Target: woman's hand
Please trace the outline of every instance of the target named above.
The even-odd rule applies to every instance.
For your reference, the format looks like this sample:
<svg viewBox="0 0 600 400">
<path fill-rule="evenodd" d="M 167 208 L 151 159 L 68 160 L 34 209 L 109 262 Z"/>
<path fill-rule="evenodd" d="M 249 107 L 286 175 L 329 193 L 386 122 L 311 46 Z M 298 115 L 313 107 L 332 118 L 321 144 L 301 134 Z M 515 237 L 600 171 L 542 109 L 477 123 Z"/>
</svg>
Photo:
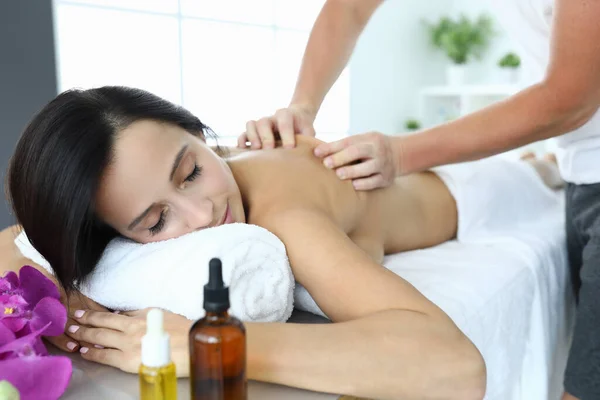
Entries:
<svg viewBox="0 0 600 400">
<path fill-rule="evenodd" d="M 250 141 L 252 149 L 264 149 L 275 148 L 276 138 L 278 134 L 284 148 L 291 148 L 295 147 L 295 134 L 301 134 L 314 137 L 315 135 L 313 124 L 315 117 L 315 113 L 305 107 L 298 105 L 291 105 L 290 107 L 278 110 L 274 115 L 263 118 L 257 121 L 248 121 L 246 124 L 246 132 L 239 136 L 238 141 L 238 147 L 242 148 L 246 148 L 246 142 Z"/>
<path fill-rule="evenodd" d="M 137 373 L 141 359 L 141 340 L 146 331 L 146 315 L 149 309 L 139 311 L 127 312 L 121 314 L 88 310 L 78 310 L 73 313 L 74 324 L 68 327 L 69 335 L 76 340 L 95 344 L 92 346 L 85 346 L 80 349 L 81 356 L 88 360 L 118 368 L 126 372 Z M 180 315 L 163 310 L 164 316 L 164 329 L 170 335 L 171 359 L 175 363 L 178 377 L 189 376 L 189 367 L 188 334 L 193 322 Z"/>
<path fill-rule="evenodd" d="M 355 190 L 369 190 L 389 186 L 400 172 L 400 156 L 394 146 L 391 137 L 377 132 L 351 136 L 338 141 L 319 145 L 314 152 L 317 157 L 324 158 L 324 165 L 331 169 L 335 169 L 339 179 L 352 179 Z"/>
<path fill-rule="evenodd" d="M 67 319 L 67 323 L 65 327 L 65 333 L 59 336 L 51 337 L 45 337 L 46 340 L 61 350 L 68 352 L 74 352 L 81 346 L 89 346 L 89 343 L 80 343 L 70 337 L 69 327 L 76 324 L 76 322 L 73 318 L 73 313 L 77 310 L 84 310 L 86 309 L 98 311 L 109 311 L 104 307 L 78 292 L 73 293 L 67 298 L 61 290 L 62 297 L 61 302 L 66 305 L 68 314 L 70 318 Z"/>
</svg>

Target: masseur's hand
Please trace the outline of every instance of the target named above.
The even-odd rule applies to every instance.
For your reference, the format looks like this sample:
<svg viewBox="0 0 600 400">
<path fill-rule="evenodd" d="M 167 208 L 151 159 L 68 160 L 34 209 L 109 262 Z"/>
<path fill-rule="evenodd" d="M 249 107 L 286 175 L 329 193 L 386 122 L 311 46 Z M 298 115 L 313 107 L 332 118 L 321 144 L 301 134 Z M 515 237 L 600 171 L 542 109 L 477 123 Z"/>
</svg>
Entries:
<svg viewBox="0 0 600 400">
<path fill-rule="evenodd" d="M 137 373 L 141 359 L 141 340 L 146 331 L 146 315 L 149 309 L 139 311 L 127 312 L 121 314 L 88 310 L 80 310 L 75 315 L 75 326 L 78 327 L 71 336 L 80 341 L 94 343 L 95 346 L 81 348 L 80 353 L 85 359 L 118 368 L 126 372 Z M 188 335 L 192 322 L 184 317 L 174 313 L 163 311 L 164 319 L 164 330 L 170 334 L 171 357 L 176 366 L 177 376 L 189 376 L 189 362 Z"/>
<path fill-rule="evenodd" d="M 68 317 L 65 329 L 65 333 L 59 336 L 53 337 L 45 337 L 46 340 L 63 351 L 72 352 L 76 350 L 81 346 L 89 346 L 89 343 L 81 343 L 73 338 L 68 328 L 76 323 L 73 318 L 73 315 L 76 310 L 89 309 L 99 311 L 108 311 L 106 308 L 95 302 L 78 292 L 74 292 L 68 297 L 68 301 L 63 292 L 61 293 L 62 297 L 61 302 L 66 305 L 69 318 Z"/>
<path fill-rule="evenodd" d="M 295 134 L 301 134 L 315 137 L 315 131 L 313 125 L 315 117 L 315 113 L 307 107 L 296 105 L 292 105 L 289 107 L 278 110 L 274 115 L 263 118 L 257 121 L 248 121 L 246 124 L 246 132 L 238 137 L 238 147 L 242 148 L 246 148 L 246 142 L 250 141 L 252 149 L 259 149 L 263 148 L 267 149 L 275 147 L 276 137 L 278 134 L 284 148 L 292 148 L 296 145 Z"/>
<path fill-rule="evenodd" d="M 314 151 L 316 156 L 322 158 L 325 166 L 335 170 L 339 178 L 352 180 L 353 185 L 356 190 L 369 190 L 389 186 L 399 174 L 399 155 L 393 145 L 391 137 L 377 132 L 373 132 L 359 135 L 351 136 L 335 142 L 321 144 Z"/>
</svg>

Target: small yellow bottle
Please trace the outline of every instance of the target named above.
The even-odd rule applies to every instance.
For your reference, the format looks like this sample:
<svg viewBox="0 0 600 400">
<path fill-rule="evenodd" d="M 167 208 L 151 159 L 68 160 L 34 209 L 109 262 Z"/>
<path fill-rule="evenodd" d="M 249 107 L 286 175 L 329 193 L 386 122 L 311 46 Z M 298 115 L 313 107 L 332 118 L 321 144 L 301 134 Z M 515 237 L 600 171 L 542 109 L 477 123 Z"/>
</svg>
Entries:
<svg viewBox="0 0 600 400">
<path fill-rule="evenodd" d="M 157 309 L 151 309 L 147 315 L 147 334 L 143 336 L 141 346 L 141 364 L 139 370 L 139 376 L 141 400 L 176 400 L 177 396 L 177 382 L 175 365 L 170 358 L 170 350 L 169 335 L 163 330 L 163 315 L 161 310 Z"/>
</svg>

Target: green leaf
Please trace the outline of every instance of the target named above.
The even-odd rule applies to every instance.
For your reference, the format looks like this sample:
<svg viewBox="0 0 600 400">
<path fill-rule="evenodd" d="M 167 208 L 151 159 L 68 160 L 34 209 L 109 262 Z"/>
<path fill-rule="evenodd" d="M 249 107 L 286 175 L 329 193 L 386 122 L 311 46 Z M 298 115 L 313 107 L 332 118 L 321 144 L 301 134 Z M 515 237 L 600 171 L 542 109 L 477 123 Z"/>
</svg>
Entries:
<svg viewBox="0 0 600 400">
<path fill-rule="evenodd" d="M 506 68 L 518 68 L 520 65 L 520 61 L 521 63 L 520 57 L 514 53 L 508 53 L 498 61 L 498 65 L 501 67 Z"/>
<path fill-rule="evenodd" d="M 489 45 L 491 37 L 495 34 L 492 27 L 492 21 L 488 16 L 483 15 L 473 22 L 466 15 L 461 15 L 456 21 L 448 17 L 442 17 L 437 24 L 433 24 L 427 23 L 433 46 L 445 52 L 448 57 L 456 64 L 463 64 L 469 61 L 470 58 L 481 58 L 485 51 Z"/>
<path fill-rule="evenodd" d="M 417 130 L 421 128 L 421 125 L 419 121 L 415 119 L 407 119 L 405 123 L 405 128 L 408 130 Z"/>
</svg>

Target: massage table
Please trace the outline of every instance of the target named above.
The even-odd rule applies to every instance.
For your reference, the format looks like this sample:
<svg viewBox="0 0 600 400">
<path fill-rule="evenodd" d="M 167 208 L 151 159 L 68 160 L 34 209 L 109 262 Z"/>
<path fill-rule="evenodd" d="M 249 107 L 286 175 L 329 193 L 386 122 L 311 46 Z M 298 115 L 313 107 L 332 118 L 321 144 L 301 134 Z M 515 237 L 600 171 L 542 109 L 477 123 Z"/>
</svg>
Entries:
<svg viewBox="0 0 600 400">
<path fill-rule="evenodd" d="M 570 286 L 565 240 L 563 213 L 555 212 L 551 217 L 529 226 L 498 234 L 493 240 L 465 244 L 453 241 L 428 249 L 407 252 L 386 257 L 384 264 L 410 282 L 427 297 L 443 309 L 475 344 L 484 356 L 487 368 L 487 389 L 486 400 L 559 400 L 562 392 L 562 374 L 564 370 L 574 316 L 574 299 Z M 138 398 L 137 376 L 85 361 L 78 355 L 71 355 L 74 367 L 73 379 L 63 399 L 69 400 L 90 399 L 133 400 Z M 340 396 L 305 391 L 281 386 L 249 381 L 249 400 L 333 400 Z M 311 314 L 295 311 L 289 323 L 328 322 L 324 318 Z M 178 399 L 189 399 L 188 379 L 180 379 Z"/>
</svg>

